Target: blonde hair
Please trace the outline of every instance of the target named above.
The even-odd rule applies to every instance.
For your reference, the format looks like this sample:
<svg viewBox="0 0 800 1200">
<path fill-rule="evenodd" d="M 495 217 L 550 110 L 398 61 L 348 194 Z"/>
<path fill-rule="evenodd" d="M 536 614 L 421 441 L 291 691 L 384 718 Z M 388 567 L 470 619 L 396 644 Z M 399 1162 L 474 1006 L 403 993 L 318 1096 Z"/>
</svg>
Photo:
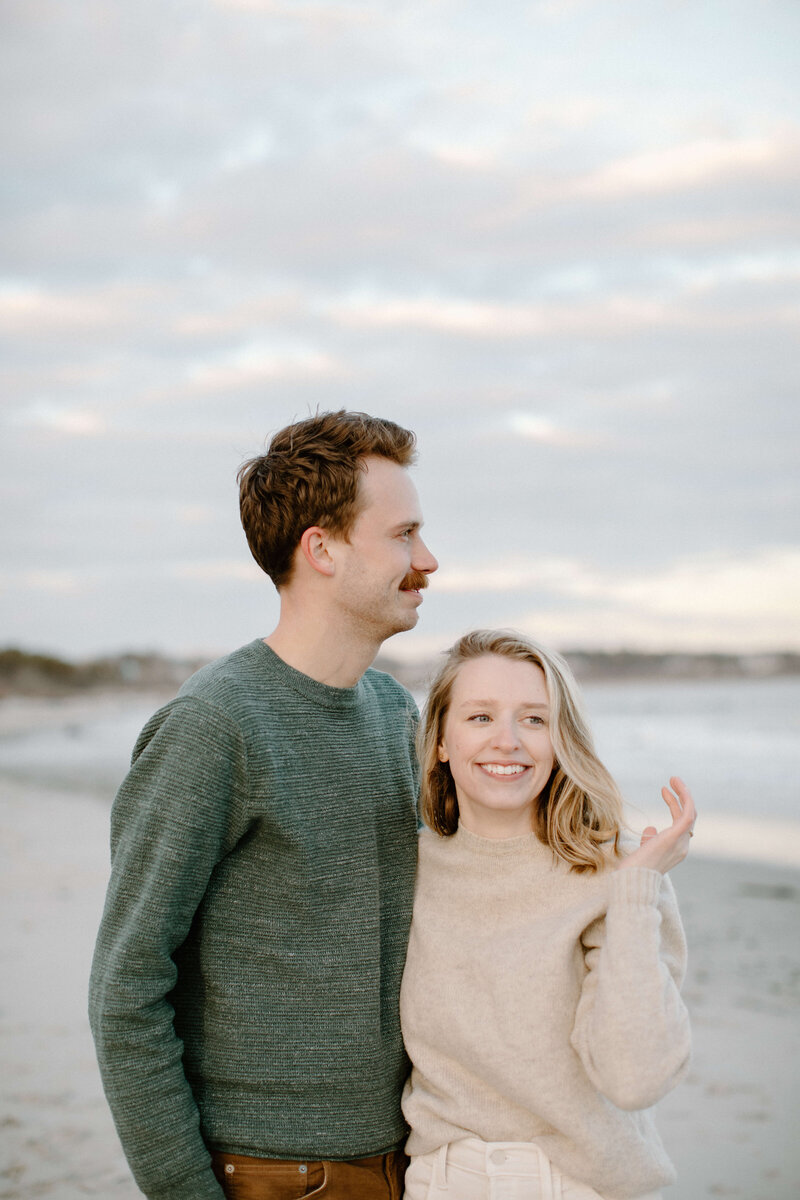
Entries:
<svg viewBox="0 0 800 1200">
<path fill-rule="evenodd" d="M 556 764 L 535 810 L 534 829 L 541 841 L 576 872 L 596 871 L 606 865 L 609 842 L 617 854 L 622 824 L 622 798 L 613 778 L 598 758 L 583 711 L 578 688 L 569 666 L 561 656 L 510 630 L 476 630 L 461 637 L 446 653 L 446 659 L 432 683 L 424 709 L 418 737 L 418 748 L 422 768 L 421 809 L 424 822 L 440 836 L 451 836 L 458 827 L 458 804 L 455 787 L 448 763 L 440 761 L 438 752 L 455 680 L 464 663 L 490 654 L 538 666 L 544 673 L 550 707 L 550 733 Z"/>
</svg>

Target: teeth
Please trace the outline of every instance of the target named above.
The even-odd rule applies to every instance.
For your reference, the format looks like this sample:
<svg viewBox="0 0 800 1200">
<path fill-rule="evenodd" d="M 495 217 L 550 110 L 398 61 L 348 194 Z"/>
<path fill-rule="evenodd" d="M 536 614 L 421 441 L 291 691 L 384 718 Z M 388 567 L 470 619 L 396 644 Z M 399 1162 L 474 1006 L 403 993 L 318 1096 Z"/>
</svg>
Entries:
<svg viewBox="0 0 800 1200">
<path fill-rule="evenodd" d="M 482 764 L 484 770 L 496 775 L 508 776 L 521 774 L 526 769 L 524 765 L 520 764 L 510 764 L 506 765 L 496 764 L 487 764 Z"/>
</svg>

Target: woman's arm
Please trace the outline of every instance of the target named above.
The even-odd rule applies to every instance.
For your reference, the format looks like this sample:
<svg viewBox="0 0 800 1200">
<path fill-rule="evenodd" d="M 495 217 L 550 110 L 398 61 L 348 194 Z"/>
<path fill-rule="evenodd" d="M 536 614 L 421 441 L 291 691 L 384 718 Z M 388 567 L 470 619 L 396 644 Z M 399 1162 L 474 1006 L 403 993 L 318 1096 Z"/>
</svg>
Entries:
<svg viewBox="0 0 800 1200">
<path fill-rule="evenodd" d="M 672 885 L 663 873 L 685 857 L 696 813 L 689 791 L 679 779 L 671 780 L 677 796 L 662 790 L 673 815 L 673 825 L 666 831 L 645 830 L 641 845 L 609 875 L 609 900 L 606 915 L 587 929 L 583 937 L 586 971 L 571 1040 L 594 1086 L 617 1106 L 629 1111 L 649 1107 L 674 1087 L 687 1069 L 691 1050 L 688 1014 L 679 993 L 686 966 L 686 945 Z"/>
</svg>

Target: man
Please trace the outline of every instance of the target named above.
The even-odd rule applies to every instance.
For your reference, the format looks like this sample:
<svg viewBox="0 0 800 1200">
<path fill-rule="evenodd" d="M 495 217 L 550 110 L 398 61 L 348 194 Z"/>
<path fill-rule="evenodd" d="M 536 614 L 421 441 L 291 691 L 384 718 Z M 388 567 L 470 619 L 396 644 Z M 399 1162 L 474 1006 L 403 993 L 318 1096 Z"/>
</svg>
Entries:
<svg viewBox="0 0 800 1200">
<path fill-rule="evenodd" d="M 389 676 L 368 668 L 384 639 L 416 624 L 424 586 L 438 564 L 422 542 L 419 501 L 406 469 L 414 458 L 414 435 L 391 422 L 341 410 L 308 418 L 275 435 L 266 454 L 244 465 L 239 477 L 242 520 L 253 555 L 279 588 L 280 619 L 273 633 L 200 670 L 144 728 L 112 812 L 112 873 L 92 971 L 90 1012 L 104 1084 L 126 1154 L 140 1188 L 152 1200 L 279 1200 L 311 1194 L 324 1185 L 326 1200 L 397 1200 L 402 1194 L 404 1128 L 398 1102 L 407 1067 L 399 1029 L 398 996 L 411 911 L 416 854 L 415 707 L 408 693 Z"/>
</svg>

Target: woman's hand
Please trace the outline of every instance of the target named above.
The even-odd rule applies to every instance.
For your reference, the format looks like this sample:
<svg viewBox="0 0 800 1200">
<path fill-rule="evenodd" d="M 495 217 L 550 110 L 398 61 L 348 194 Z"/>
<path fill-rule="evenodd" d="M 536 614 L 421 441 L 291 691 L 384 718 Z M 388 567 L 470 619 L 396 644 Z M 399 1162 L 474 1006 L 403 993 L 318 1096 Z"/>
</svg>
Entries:
<svg viewBox="0 0 800 1200">
<path fill-rule="evenodd" d="M 662 796 L 672 813 L 672 825 L 659 833 L 654 826 L 647 827 L 642 834 L 640 848 L 621 860 L 617 869 L 643 867 L 665 873 L 678 864 L 687 856 L 696 816 L 695 806 L 690 791 L 679 777 L 670 777 L 671 790 L 666 786 L 662 788 Z"/>
</svg>

